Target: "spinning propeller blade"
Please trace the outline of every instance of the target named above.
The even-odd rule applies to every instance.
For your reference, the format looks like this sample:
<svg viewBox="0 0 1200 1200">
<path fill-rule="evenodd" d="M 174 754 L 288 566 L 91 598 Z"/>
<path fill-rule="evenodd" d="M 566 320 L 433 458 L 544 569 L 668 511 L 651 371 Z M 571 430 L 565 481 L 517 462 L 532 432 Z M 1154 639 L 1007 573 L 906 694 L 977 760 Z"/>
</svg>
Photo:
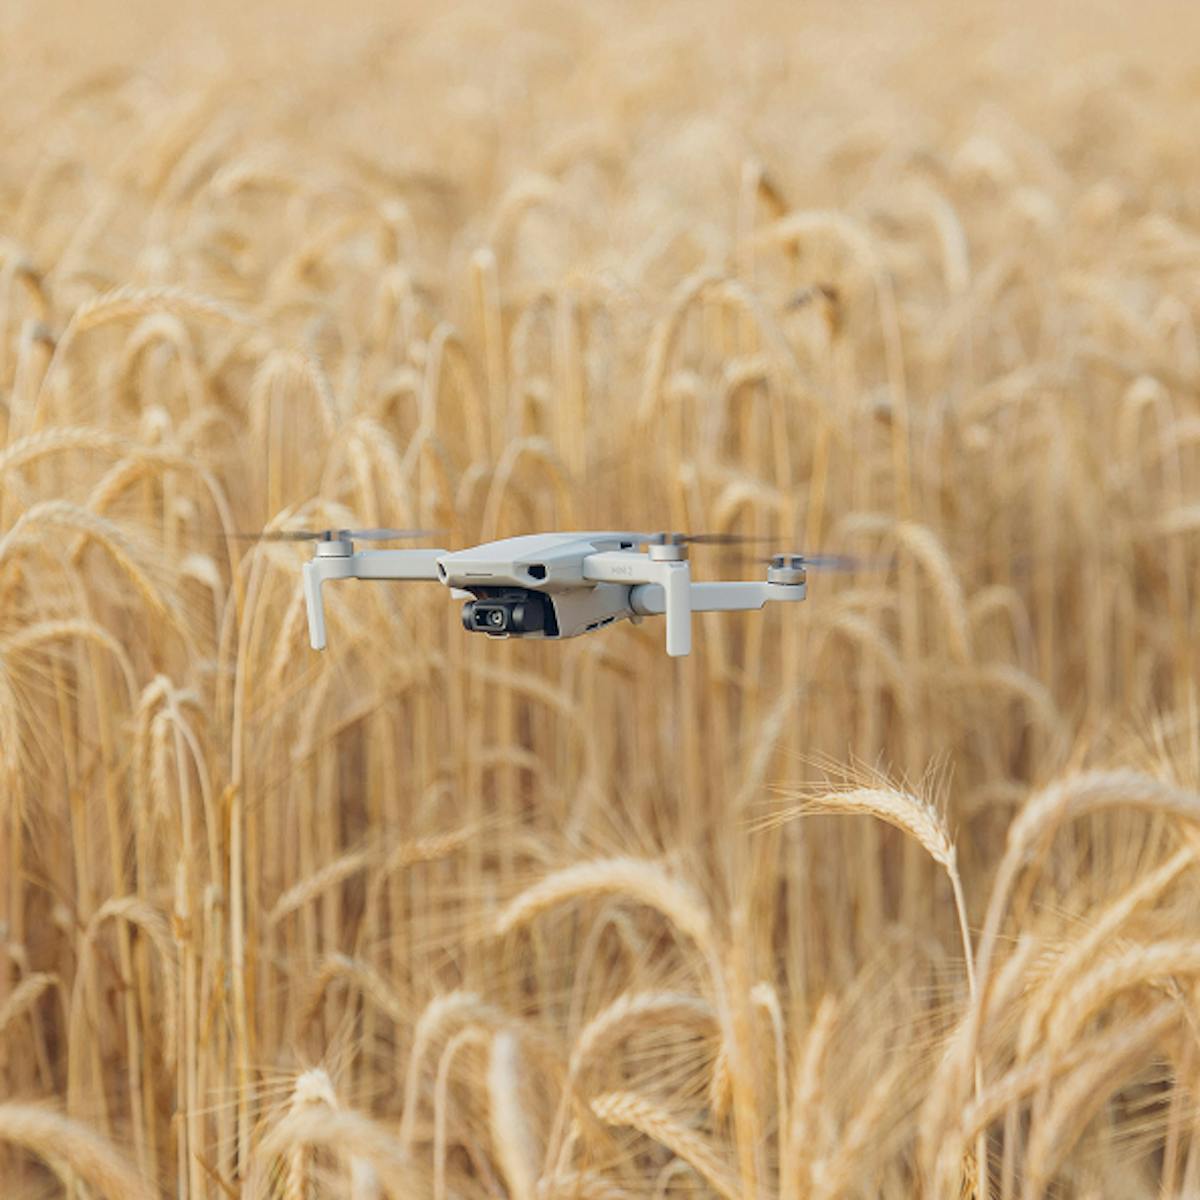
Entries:
<svg viewBox="0 0 1200 1200">
<path fill-rule="evenodd" d="M 779 539 L 734 533 L 688 533 L 661 532 L 637 535 L 635 540 L 641 544 L 740 546 L 747 545 L 777 545 Z M 788 553 L 787 558 L 801 558 L 806 569 L 838 571 L 854 571 L 864 569 L 876 569 L 890 564 L 838 554 L 820 554 L 808 555 L 797 553 Z M 766 565 L 778 565 L 778 554 L 763 558 L 743 556 L 737 556 L 732 560 L 741 564 Z"/>
<path fill-rule="evenodd" d="M 774 566 L 780 565 L 780 559 L 800 559 L 805 569 L 841 572 L 850 572 L 862 570 L 885 569 L 891 565 L 891 560 L 877 560 L 837 554 L 816 554 L 810 555 L 797 552 L 766 557 L 734 556 L 725 560 L 741 566 L 751 565 Z"/>
<path fill-rule="evenodd" d="M 824 554 L 810 555 L 801 554 L 796 556 L 802 559 L 806 569 L 812 569 L 838 571 L 853 571 L 863 569 L 870 565 L 867 561 L 850 556 L 833 554 L 829 555 Z M 773 560 L 762 560 L 768 563 Z"/>
<path fill-rule="evenodd" d="M 368 528 L 370 529 L 346 530 L 338 531 L 342 536 L 351 540 L 363 540 L 370 541 L 416 539 L 437 536 L 444 531 L 429 529 Z"/>
<path fill-rule="evenodd" d="M 680 545 L 728 545 L 771 544 L 775 539 L 732 533 L 681 533 L 664 531 L 660 532 L 635 535 L 635 541 L 641 544 Z"/>
<path fill-rule="evenodd" d="M 231 537 L 240 540 L 278 542 L 356 540 L 373 541 L 415 539 L 431 537 L 440 532 L 436 530 L 413 529 L 371 528 L 367 529 L 331 529 L 320 531 L 298 530 L 271 530 L 258 533 L 234 533 Z"/>
</svg>

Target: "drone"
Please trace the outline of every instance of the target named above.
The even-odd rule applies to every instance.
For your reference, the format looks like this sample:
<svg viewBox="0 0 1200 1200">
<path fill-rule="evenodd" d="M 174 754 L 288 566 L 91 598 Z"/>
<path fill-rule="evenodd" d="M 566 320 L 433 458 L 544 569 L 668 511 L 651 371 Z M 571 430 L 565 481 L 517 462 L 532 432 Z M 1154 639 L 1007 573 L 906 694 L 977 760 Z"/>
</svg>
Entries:
<svg viewBox="0 0 1200 1200">
<path fill-rule="evenodd" d="M 769 558 L 764 580 L 694 582 L 687 551 L 690 544 L 729 544 L 753 540 L 736 535 L 626 532 L 617 531 L 548 533 L 511 537 L 456 551 L 444 549 L 358 549 L 354 543 L 429 536 L 422 531 L 385 529 L 319 531 L 276 531 L 253 536 L 260 540 L 313 541 L 315 554 L 303 564 L 303 582 L 311 646 L 320 651 L 327 645 L 323 587 L 330 580 L 427 581 L 447 586 L 453 597 L 466 601 L 461 616 L 465 630 L 497 638 L 567 639 L 589 634 L 623 620 L 639 623 L 647 616 L 665 615 L 667 655 L 678 658 L 691 653 L 693 613 L 761 610 L 767 602 L 795 603 L 805 599 L 807 570 L 811 567 L 853 567 L 852 559 L 781 554 Z"/>
</svg>

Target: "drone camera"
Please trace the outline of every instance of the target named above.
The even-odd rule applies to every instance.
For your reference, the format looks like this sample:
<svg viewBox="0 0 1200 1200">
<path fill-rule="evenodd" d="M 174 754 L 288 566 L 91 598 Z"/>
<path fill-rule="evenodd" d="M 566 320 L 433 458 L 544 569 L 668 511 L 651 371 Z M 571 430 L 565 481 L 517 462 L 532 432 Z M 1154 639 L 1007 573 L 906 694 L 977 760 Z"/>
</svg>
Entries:
<svg viewBox="0 0 1200 1200">
<path fill-rule="evenodd" d="M 509 595 L 483 597 L 469 602 L 464 606 L 462 617 L 464 628 L 469 631 L 486 633 L 492 636 L 525 635 L 547 631 L 546 598 L 537 593 L 520 592 Z"/>
</svg>

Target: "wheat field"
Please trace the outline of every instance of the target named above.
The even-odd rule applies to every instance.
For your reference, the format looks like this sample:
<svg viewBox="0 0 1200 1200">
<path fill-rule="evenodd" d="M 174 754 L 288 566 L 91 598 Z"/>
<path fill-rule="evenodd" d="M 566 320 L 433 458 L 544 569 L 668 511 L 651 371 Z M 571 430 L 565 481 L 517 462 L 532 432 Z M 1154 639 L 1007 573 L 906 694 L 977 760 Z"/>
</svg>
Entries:
<svg viewBox="0 0 1200 1200">
<path fill-rule="evenodd" d="M 1200 186 L 1195 155 L 1200 11 L 1186 3 L 1038 5 L 695 3 L 181 4 L 7 0 L 0 8 L 0 1193 L 5 1199 L 537 1200 L 1200 1196 Z M 692 656 L 668 660 L 657 619 L 553 645 L 467 636 L 442 588 L 342 583 L 327 589 L 330 649 L 308 649 L 298 546 L 233 533 L 359 524 L 433 528 L 450 548 L 520 532 L 580 528 L 724 530 L 856 559 L 853 572 L 812 574 L 804 605 L 698 617 Z M 697 547 L 697 577 L 757 577 L 762 568 Z"/>
</svg>

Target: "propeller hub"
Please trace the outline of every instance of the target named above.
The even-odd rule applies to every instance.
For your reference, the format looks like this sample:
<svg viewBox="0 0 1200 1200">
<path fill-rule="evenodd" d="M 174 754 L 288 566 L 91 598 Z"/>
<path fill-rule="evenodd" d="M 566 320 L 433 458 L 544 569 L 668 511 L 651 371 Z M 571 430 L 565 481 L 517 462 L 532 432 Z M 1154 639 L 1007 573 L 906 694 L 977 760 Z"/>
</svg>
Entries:
<svg viewBox="0 0 1200 1200">
<path fill-rule="evenodd" d="M 657 533 L 649 542 L 647 546 L 647 552 L 650 558 L 655 561 L 684 561 L 688 556 L 687 547 L 685 535 L 674 533 Z"/>
<path fill-rule="evenodd" d="M 315 549 L 315 555 L 322 558 L 327 557 L 349 557 L 354 553 L 353 544 L 349 539 L 340 534 L 338 536 L 328 539 L 323 539 L 316 542 Z"/>
<path fill-rule="evenodd" d="M 802 556 L 780 554 L 773 557 L 770 562 L 767 574 L 767 579 L 769 583 L 789 585 L 798 585 L 806 583 L 806 572 L 805 561 Z"/>
</svg>

